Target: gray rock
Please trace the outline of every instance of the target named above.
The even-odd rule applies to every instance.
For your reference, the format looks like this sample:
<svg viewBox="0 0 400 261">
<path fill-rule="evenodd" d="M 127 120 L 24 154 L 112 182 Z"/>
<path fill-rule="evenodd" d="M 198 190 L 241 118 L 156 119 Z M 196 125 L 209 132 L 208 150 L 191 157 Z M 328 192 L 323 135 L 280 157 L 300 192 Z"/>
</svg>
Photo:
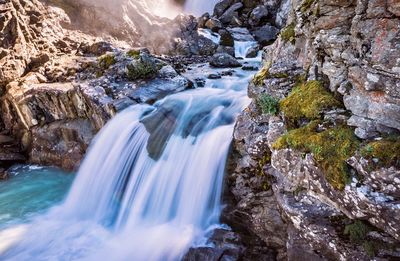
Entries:
<svg viewBox="0 0 400 261">
<path fill-rule="evenodd" d="M 253 10 L 250 15 L 249 24 L 254 27 L 258 26 L 262 20 L 263 19 L 267 17 L 269 13 L 267 7 L 263 5 L 259 5 L 261 6 L 258 6 L 254 9 Z"/>
<path fill-rule="evenodd" d="M 224 46 L 220 45 L 217 50 L 217 53 L 226 53 L 232 56 L 233 57 L 235 57 L 235 51 L 234 47 L 226 46 Z"/>
<path fill-rule="evenodd" d="M 233 4 L 233 0 L 221 0 L 215 5 L 214 10 L 214 16 L 219 17 Z"/>
<path fill-rule="evenodd" d="M 224 24 L 235 24 L 235 20 L 239 20 L 237 10 L 241 9 L 243 7 L 243 3 L 242 5 L 241 1 L 230 6 L 219 18 L 220 21 Z"/>
<path fill-rule="evenodd" d="M 222 30 L 223 26 L 221 22 L 221 21 L 216 18 L 211 18 L 205 23 L 205 27 L 213 31 L 214 32 L 218 32 L 221 28 Z"/>
<path fill-rule="evenodd" d="M 257 42 L 262 46 L 264 46 L 273 43 L 274 40 L 276 39 L 279 32 L 279 29 L 273 26 L 269 25 L 265 25 L 265 26 L 258 28 L 252 32 L 253 35 Z"/>
<path fill-rule="evenodd" d="M 228 54 L 224 53 L 218 53 L 214 55 L 213 55 L 210 60 L 210 65 L 213 67 L 221 68 L 240 67 L 241 65 L 234 57 Z"/>
</svg>

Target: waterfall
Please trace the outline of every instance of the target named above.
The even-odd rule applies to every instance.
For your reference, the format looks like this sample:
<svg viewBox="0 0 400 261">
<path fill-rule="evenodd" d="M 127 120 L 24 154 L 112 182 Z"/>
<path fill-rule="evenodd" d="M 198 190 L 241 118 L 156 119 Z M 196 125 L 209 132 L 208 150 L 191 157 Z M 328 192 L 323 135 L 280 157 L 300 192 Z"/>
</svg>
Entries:
<svg viewBox="0 0 400 261">
<path fill-rule="evenodd" d="M 195 15 L 200 16 L 207 12 L 211 14 L 212 14 L 215 6 L 219 1 L 220 0 L 187 0 L 185 4 L 184 9 L 186 13 L 190 13 Z"/>
<path fill-rule="evenodd" d="M 146 260 L 151 261 L 180 260 L 190 246 L 200 243 L 209 229 L 218 225 L 221 208 L 221 197 L 225 163 L 227 158 L 236 116 L 248 105 L 249 101 L 246 94 L 246 88 L 252 72 L 238 71 L 234 75 L 220 80 L 208 80 L 205 87 L 183 92 L 169 96 L 153 105 L 136 105 L 127 109 L 116 116 L 102 129 L 93 142 L 83 162 L 71 189 L 64 203 L 54 208 L 46 214 L 39 216 L 31 223 L 12 232 L 12 239 L 18 242 L 0 255 L 0 260 L 15 261 L 33 260 L 37 261 L 98 260 Z M 203 73 L 204 65 L 198 65 L 197 69 Z"/>
</svg>

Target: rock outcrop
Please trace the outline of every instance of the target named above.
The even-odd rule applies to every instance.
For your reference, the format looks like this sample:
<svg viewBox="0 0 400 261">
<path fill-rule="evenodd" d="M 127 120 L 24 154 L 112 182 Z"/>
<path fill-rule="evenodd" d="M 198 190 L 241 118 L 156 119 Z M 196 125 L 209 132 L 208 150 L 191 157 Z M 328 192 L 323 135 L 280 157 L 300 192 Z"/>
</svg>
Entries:
<svg viewBox="0 0 400 261">
<path fill-rule="evenodd" d="M 181 91 L 191 87 L 191 82 L 179 74 L 166 62 L 151 55 L 147 49 L 133 48 L 127 43 L 99 38 L 68 28 L 69 18 L 62 9 L 46 6 L 35 0 L 14 0 L 1 5 L 1 55 L 0 64 L 1 110 L 1 132 L 4 138 L 1 142 L 0 157 L 1 168 L 5 169 L 11 164 L 27 160 L 32 163 L 57 165 L 69 170 L 76 169 L 94 135 L 99 131 L 116 112 L 137 103 L 153 103 L 169 94 Z"/>
<path fill-rule="evenodd" d="M 239 117 L 234 134 L 234 145 L 228 179 L 230 196 L 235 199 L 225 211 L 224 220 L 238 233 L 258 237 L 269 247 L 277 251 L 276 258 L 282 260 L 390 260 L 400 258 L 399 201 L 399 155 L 396 149 L 400 141 L 399 132 L 399 74 L 396 61 L 400 59 L 398 44 L 400 22 L 397 3 L 389 1 L 289 1 L 290 10 L 286 25 L 281 31 L 278 39 L 271 45 L 264 48 L 264 67 L 255 77 L 249 88 L 249 95 L 254 101 Z"/>
</svg>

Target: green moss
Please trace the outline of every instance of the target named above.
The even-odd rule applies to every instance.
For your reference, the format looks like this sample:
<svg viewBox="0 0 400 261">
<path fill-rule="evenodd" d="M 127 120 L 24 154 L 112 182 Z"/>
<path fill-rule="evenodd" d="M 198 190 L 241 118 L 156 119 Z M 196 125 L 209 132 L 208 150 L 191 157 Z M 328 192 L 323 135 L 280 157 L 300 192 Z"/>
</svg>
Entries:
<svg viewBox="0 0 400 261">
<path fill-rule="evenodd" d="M 337 107 L 341 107 L 341 103 L 336 99 L 334 97 L 330 92 L 325 89 L 319 81 L 308 81 L 310 82 L 303 83 L 294 88 L 287 98 L 283 99 L 280 103 L 280 108 L 289 122 L 290 123 L 295 123 L 300 120 L 305 118 L 310 120 L 319 119 L 322 111 L 326 109 Z"/>
<path fill-rule="evenodd" d="M 305 13 L 314 3 L 317 0 L 304 0 L 301 5 L 300 9 L 301 13 Z"/>
<path fill-rule="evenodd" d="M 271 65 L 270 63 L 266 63 L 260 71 L 255 75 L 253 79 L 253 83 L 257 86 L 262 86 L 264 84 L 264 80 L 268 78 L 269 74 L 269 70 Z"/>
<path fill-rule="evenodd" d="M 127 72 L 127 78 L 130 80 L 145 79 L 154 78 L 158 71 L 158 66 L 155 64 L 149 61 L 143 60 L 141 60 L 136 63 L 127 66 L 128 71 Z"/>
<path fill-rule="evenodd" d="M 270 114 L 275 115 L 278 113 L 279 109 L 279 100 L 265 93 L 262 93 L 257 99 L 257 104 L 261 110 L 263 114 Z"/>
<path fill-rule="evenodd" d="M 105 70 L 109 68 L 109 67 L 113 65 L 117 62 L 115 56 L 116 55 L 110 54 L 106 54 L 104 55 L 99 57 L 98 60 L 100 68 L 104 69 Z"/>
<path fill-rule="evenodd" d="M 283 29 L 282 29 L 281 33 L 281 37 L 285 42 L 289 42 L 293 44 L 295 43 L 295 24 L 293 23 L 291 23 Z"/>
<path fill-rule="evenodd" d="M 357 220 L 353 223 L 345 226 L 344 233 L 344 234 L 348 236 L 351 242 L 356 243 L 360 243 L 364 241 L 365 241 L 366 238 L 368 233 L 370 230 L 369 226 L 368 226 L 363 222 L 359 220 Z"/>
<path fill-rule="evenodd" d="M 304 127 L 292 130 L 278 139 L 273 145 L 273 149 L 293 148 L 306 153 L 312 153 L 314 158 L 325 174 L 327 180 L 335 189 L 342 190 L 345 186 L 349 179 L 349 173 L 346 161 L 348 158 L 352 156 L 359 146 L 359 142 L 355 136 L 352 129 L 346 126 L 338 126 L 330 128 L 321 132 L 318 132 L 319 121 L 313 121 Z"/>
<path fill-rule="evenodd" d="M 379 167 L 381 166 L 386 167 L 393 166 L 400 167 L 400 137 L 392 137 L 394 138 L 389 138 L 378 141 L 371 142 L 365 146 L 361 150 L 361 155 L 366 158 L 369 159 L 375 158 L 379 160 L 377 166 Z"/>
<path fill-rule="evenodd" d="M 140 50 L 131 50 L 127 52 L 127 56 L 132 58 L 135 59 L 139 59 L 140 57 Z"/>
</svg>

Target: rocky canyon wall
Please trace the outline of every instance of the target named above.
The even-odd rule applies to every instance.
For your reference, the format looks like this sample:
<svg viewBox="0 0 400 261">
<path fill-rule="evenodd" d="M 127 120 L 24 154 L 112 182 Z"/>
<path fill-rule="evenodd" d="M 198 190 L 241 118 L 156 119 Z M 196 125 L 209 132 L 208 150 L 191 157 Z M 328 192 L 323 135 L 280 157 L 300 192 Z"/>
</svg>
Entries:
<svg viewBox="0 0 400 261">
<path fill-rule="evenodd" d="M 262 239 L 268 247 L 276 249 L 278 259 L 301 260 L 394 260 L 400 257 L 399 203 L 400 193 L 399 117 L 400 113 L 400 74 L 398 70 L 400 35 L 399 5 L 397 1 L 368 1 L 292 0 L 289 4 L 287 21 L 277 40 L 263 50 L 264 67 L 255 77 L 249 88 L 249 96 L 254 100 L 238 119 L 234 136 L 234 148 L 230 173 L 228 177 L 229 192 L 236 200 L 226 212 L 225 218 L 232 227 L 246 235 L 255 235 Z"/>
</svg>

